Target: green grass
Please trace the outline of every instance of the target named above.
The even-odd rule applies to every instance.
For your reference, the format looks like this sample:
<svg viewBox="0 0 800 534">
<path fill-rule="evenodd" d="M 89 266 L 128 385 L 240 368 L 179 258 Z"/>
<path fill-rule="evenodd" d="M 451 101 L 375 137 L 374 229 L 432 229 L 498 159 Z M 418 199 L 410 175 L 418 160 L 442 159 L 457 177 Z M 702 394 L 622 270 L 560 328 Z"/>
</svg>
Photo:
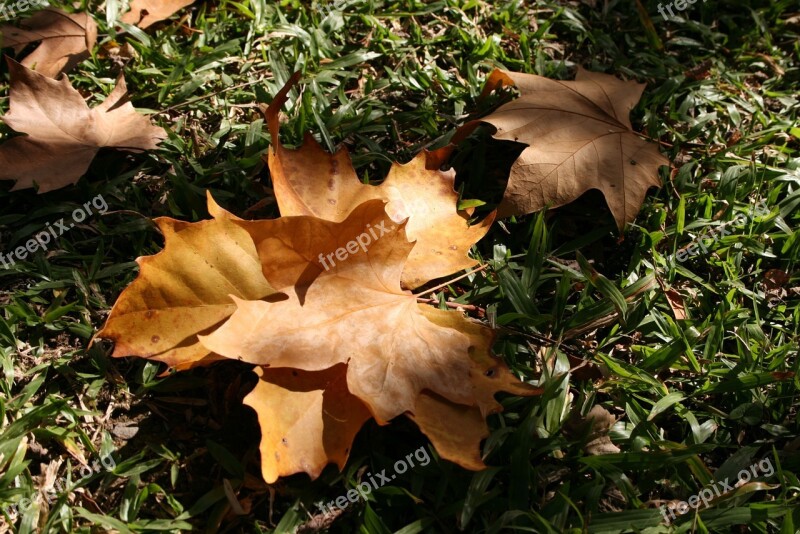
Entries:
<svg viewBox="0 0 800 534">
<path fill-rule="evenodd" d="M 108 213 L 91 216 L 47 251 L 0 273 L 0 510 L 32 498 L 38 502 L 17 520 L 0 511 L 0 531 L 21 532 L 289 532 L 310 521 L 318 503 L 346 494 L 365 472 L 391 471 L 394 462 L 427 442 L 410 422 L 365 426 L 343 473 L 330 466 L 316 482 L 298 474 L 269 487 L 260 480 L 256 416 L 240 401 L 254 384 L 247 366 L 233 361 L 165 377 L 160 366 L 138 359 L 110 359 L 110 346 L 89 342 L 120 292 L 136 275 L 135 257 L 157 253 L 163 243 L 150 218 L 165 215 L 192 221 L 204 218 L 207 188 L 226 209 L 255 218 L 278 215 L 264 161 L 271 140 L 256 105 L 268 102 L 295 69 L 304 72 L 300 87 L 291 96 L 282 131 L 284 144 L 297 145 L 309 130 L 330 150 L 346 143 L 361 177 L 379 182 L 393 161 L 406 161 L 422 148 L 445 144 L 458 126 L 493 109 L 505 96 L 479 100 L 484 77 L 496 66 L 568 80 L 577 64 L 649 84 L 632 117 L 635 127 L 661 142 L 675 169 L 662 168 L 663 187 L 650 193 L 636 221 L 620 237 L 600 195 L 589 193 L 570 206 L 497 224 L 473 251 L 490 269 L 436 293 L 436 298 L 474 305 L 503 334 L 494 349 L 522 376 L 546 388 L 541 398 L 503 398 L 506 411 L 490 419 L 493 435 L 483 444 L 490 470 L 470 473 L 438 458 L 401 476 L 329 523 L 331 532 L 399 533 L 428 532 L 800 532 L 800 458 L 798 332 L 800 325 L 800 125 L 800 43 L 796 1 L 700 1 L 683 11 L 684 20 L 664 21 L 650 2 L 651 32 L 631 1 L 589 2 L 353 1 L 345 12 L 326 13 L 300 1 L 220 0 L 199 3 L 149 30 L 115 34 L 98 2 L 82 2 L 100 24 L 101 44 L 69 77 L 93 105 L 109 93 L 121 66 L 108 57 L 115 44 L 130 43 L 136 54 L 123 67 L 133 102 L 171 132 L 161 151 L 138 155 L 103 150 L 78 185 L 40 196 L 0 182 L 0 252 L 8 252 L 98 194 L 110 204 Z M 482 198 L 492 210 L 519 147 L 491 140 L 484 130 L 466 140 L 454 159 L 463 198 Z M 736 490 L 666 526 L 658 506 L 688 499 L 708 485 L 766 458 L 776 470 L 763 484 Z M 579 420 L 598 405 L 619 419 L 609 433 L 620 454 L 589 455 L 589 431 Z M 707 249 L 680 263 L 675 253 L 740 214 L 727 236 L 705 240 Z M 117 466 L 81 479 L 80 457 L 91 463 L 110 453 Z M 65 488 L 47 503 L 43 475 L 48 465 Z M 676 319 L 665 295 L 682 299 L 687 319 Z M 237 497 L 245 514 L 234 514 L 225 487 Z M 770 211 L 751 214 L 750 207 L 760 200 Z M 2 110 L 8 107 L 7 82 L 0 92 Z M 769 282 L 779 270 L 787 275 L 778 286 Z M 597 284 L 593 270 L 609 281 Z"/>
</svg>

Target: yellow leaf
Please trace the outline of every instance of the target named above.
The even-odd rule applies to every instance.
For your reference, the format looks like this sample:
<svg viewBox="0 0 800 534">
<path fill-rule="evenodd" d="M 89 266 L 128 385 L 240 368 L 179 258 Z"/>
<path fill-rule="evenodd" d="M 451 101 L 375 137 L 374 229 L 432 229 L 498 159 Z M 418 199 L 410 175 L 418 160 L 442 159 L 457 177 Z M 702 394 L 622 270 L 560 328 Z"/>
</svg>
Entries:
<svg viewBox="0 0 800 534">
<path fill-rule="evenodd" d="M 368 200 L 380 199 L 388 202 L 387 211 L 393 222 L 398 223 L 407 220 L 406 231 L 408 239 L 417 243 L 406 261 L 401 280 L 403 287 L 416 288 L 433 279 L 444 277 L 476 265 L 477 261 L 468 257 L 469 249 L 487 233 L 494 219 L 494 212 L 476 225 L 470 226 L 466 214 L 457 212 L 458 194 L 453 190 L 455 173 L 439 171 L 437 157 L 427 152 L 420 153 L 406 165 L 394 164 L 384 182 L 378 186 L 360 183 L 345 147 L 334 154 L 326 153 L 310 135 L 306 136 L 304 145 L 299 150 L 287 150 L 279 141 L 278 114 L 287 97 L 284 91 L 277 96 L 266 112 L 273 141 L 268 160 L 276 198 L 282 216 L 307 215 L 334 222 L 342 222 L 358 206 Z"/>
<path fill-rule="evenodd" d="M 261 299 L 275 293 L 263 276 L 255 247 L 248 233 L 231 221 L 223 218 L 195 223 L 186 223 L 162 217 L 157 222 L 165 238 L 165 249 L 159 254 L 138 259 L 141 274 L 120 296 L 113 308 L 106 324 L 96 337 L 115 341 L 114 356 L 138 356 L 163 362 L 177 369 L 184 369 L 218 360 L 219 356 L 212 354 L 199 343 L 197 334 L 210 331 L 231 315 L 236 308 L 230 294 L 240 298 Z"/>
<path fill-rule="evenodd" d="M 349 393 L 346 384 L 346 366 L 338 365 L 322 371 L 312 372 L 286 368 L 254 368 L 259 380 L 253 391 L 243 401 L 257 412 L 262 433 L 261 446 L 262 472 L 266 483 L 273 483 L 280 477 L 306 471 L 312 479 L 316 479 L 328 463 L 336 463 L 341 470 L 344 466 L 356 434 L 369 417 L 369 411 L 357 398 Z"/>
</svg>

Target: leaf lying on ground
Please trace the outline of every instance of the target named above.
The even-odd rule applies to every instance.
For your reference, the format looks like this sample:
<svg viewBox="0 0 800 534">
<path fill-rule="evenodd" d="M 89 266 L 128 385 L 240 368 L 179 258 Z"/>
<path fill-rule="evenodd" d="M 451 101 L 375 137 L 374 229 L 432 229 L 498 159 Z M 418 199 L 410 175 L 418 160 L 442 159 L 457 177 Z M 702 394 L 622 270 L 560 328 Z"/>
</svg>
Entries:
<svg viewBox="0 0 800 534">
<path fill-rule="evenodd" d="M 238 309 L 226 323 L 209 336 L 200 336 L 201 341 L 211 352 L 256 364 L 319 371 L 341 363 L 348 363 L 347 388 L 369 407 L 376 420 L 383 423 L 407 411 L 413 411 L 416 398 L 423 389 L 428 389 L 454 402 L 471 405 L 474 393 L 464 386 L 469 383 L 469 337 L 453 328 L 439 326 L 425 318 L 430 306 L 418 304 L 415 297 L 400 289 L 400 276 L 405 261 L 414 245 L 407 241 L 403 227 L 391 224 L 382 201 L 372 200 L 361 205 L 342 223 L 334 223 L 311 217 L 285 217 L 272 221 L 239 222 L 251 235 L 264 265 L 268 265 L 267 280 L 288 294 L 288 299 L 275 302 L 237 300 Z M 269 271 L 274 266 L 300 275 L 290 288 L 275 282 Z M 356 242 L 366 229 L 376 229 L 376 239 L 359 248 Z M 330 252 L 345 249 L 348 243 L 356 244 L 346 259 L 340 260 Z M 326 271 L 323 266 L 326 259 L 334 264 Z M 456 323 L 467 321 L 455 312 Z"/>
<path fill-rule="evenodd" d="M 575 81 L 558 81 L 535 75 L 495 70 L 487 82 L 487 90 L 502 86 L 517 86 L 521 96 L 480 120 L 496 127 L 496 138 L 529 144 L 512 167 L 508 186 L 498 211 L 500 216 L 519 215 L 535 212 L 549 205 L 555 207 L 569 203 L 590 189 L 597 189 L 602 192 L 620 230 L 637 215 L 649 187 L 659 187 L 658 167 L 670 163 L 658 150 L 658 146 L 641 138 L 633 132 L 628 115 L 640 98 L 645 85 L 618 79 L 612 76 L 579 69 Z M 464 126 L 466 132 L 474 128 L 475 122 Z"/>
<path fill-rule="evenodd" d="M 213 362 L 222 358 L 211 353 L 200 344 L 197 335 L 214 327 L 229 317 L 237 309 L 230 295 L 256 300 L 275 293 L 262 274 L 257 253 L 248 233 L 226 218 L 190 224 L 167 218 L 156 219 L 165 239 L 165 249 L 159 254 L 138 259 L 141 274 L 120 296 L 113 308 L 106 324 L 96 337 L 115 340 L 114 357 L 135 355 L 163 362 L 179 370 Z"/>
<path fill-rule="evenodd" d="M 326 153 L 311 135 L 307 135 L 303 147 L 294 151 L 283 147 L 279 139 L 279 112 L 285 101 L 291 82 L 275 98 L 266 113 L 273 142 L 268 161 L 276 198 L 282 216 L 311 215 L 327 221 L 341 222 L 359 205 L 365 201 L 375 199 L 388 201 L 387 211 L 395 224 L 407 219 L 406 230 L 408 239 L 417 242 L 405 265 L 401 281 L 404 287 L 413 289 L 429 281 L 475 266 L 477 262 L 468 256 L 469 249 L 487 233 L 494 219 L 494 212 L 476 225 L 470 226 L 466 214 L 457 212 L 458 195 L 453 188 L 456 173 L 440 171 L 433 156 L 426 152 L 420 153 L 406 165 L 394 164 L 384 182 L 378 186 L 364 184 L 358 179 L 346 148 L 342 148 L 335 154 Z"/>
<path fill-rule="evenodd" d="M 25 66 L 47 77 L 56 78 L 59 74 L 68 72 L 76 65 L 90 56 L 90 51 L 97 42 L 97 25 L 88 13 L 69 14 L 59 9 L 50 8 L 41 11 L 22 21 L 18 27 L 7 24 L 0 25 L 0 33 L 3 47 L 13 47 L 18 54 L 27 46 L 34 42 L 41 41 L 40 45 L 20 63 Z"/>
<path fill-rule="evenodd" d="M 267 482 L 302 471 L 315 478 L 331 461 L 342 467 L 358 429 L 371 415 L 382 425 L 401 414 L 412 418 L 444 457 L 470 469 L 481 469 L 480 442 L 489 433 L 484 416 L 502 409 L 494 397 L 499 390 L 529 396 L 541 391 L 516 379 L 504 363 L 490 354 L 495 332 L 466 318 L 460 313 L 418 304 L 415 296 L 399 288 L 406 259 L 415 245 L 406 239 L 403 225 L 390 220 L 383 200 L 370 200 L 357 207 L 343 222 L 336 223 L 305 215 L 262 221 L 244 221 L 224 211 L 209 198 L 209 210 L 215 220 L 186 224 L 169 219 L 158 219 L 167 241 L 162 254 L 140 260 L 143 269 L 135 282 L 121 295 L 98 337 L 116 340 L 115 356 L 137 354 L 184 368 L 208 363 L 221 356 L 258 364 L 259 383 L 245 401 L 257 411 L 262 428 L 262 471 Z M 237 308 L 232 315 L 226 288 Z M 208 303 L 208 319 L 203 318 L 203 302 Z M 273 295 L 270 288 L 284 292 Z"/>
<path fill-rule="evenodd" d="M 143 29 L 147 28 L 153 24 L 169 17 L 181 9 L 193 3 L 196 0 L 133 0 L 130 5 L 130 10 L 121 17 L 121 21 L 125 23 L 135 25 Z"/>
<path fill-rule="evenodd" d="M 0 145 L 0 180 L 17 180 L 13 190 L 38 186 L 40 194 L 76 183 L 85 172 L 100 148 L 111 147 L 129 151 L 153 150 L 167 134 L 162 128 L 152 125 L 146 116 L 139 115 L 127 100 L 127 90 L 124 78 L 120 77 L 115 88 L 102 104 L 92 109 L 87 106 L 82 96 L 74 89 L 66 78 L 55 80 L 33 71 L 9 59 L 10 82 L 10 109 L 2 120 L 16 131 L 28 135 L 15 137 Z"/>
<path fill-rule="evenodd" d="M 342 470 L 349 455 L 352 443 L 357 433 L 371 415 L 363 403 L 349 393 L 346 383 L 346 365 L 338 365 L 322 371 L 310 372 L 286 368 L 278 369 L 256 367 L 255 371 L 259 378 L 257 385 L 243 401 L 256 411 L 262 431 L 261 445 L 262 473 L 266 482 L 273 483 L 280 477 L 306 471 L 312 478 L 317 478 L 328 463 L 335 463 Z"/>
<path fill-rule="evenodd" d="M 619 454 L 620 450 L 609 438 L 609 432 L 616 422 L 616 418 L 602 406 L 596 404 L 584 418 L 577 413 L 573 413 L 564 429 L 566 433 L 576 438 L 585 438 L 584 451 L 589 455 Z"/>
</svg>

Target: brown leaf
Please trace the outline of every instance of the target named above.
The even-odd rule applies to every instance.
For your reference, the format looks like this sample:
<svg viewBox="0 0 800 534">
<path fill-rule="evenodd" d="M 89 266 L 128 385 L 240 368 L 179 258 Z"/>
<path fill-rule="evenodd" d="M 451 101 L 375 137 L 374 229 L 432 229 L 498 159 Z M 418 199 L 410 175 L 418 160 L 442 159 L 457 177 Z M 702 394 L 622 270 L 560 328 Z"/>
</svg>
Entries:
<svg viewBox="0 0 800 534">
<path fill-rule="evenodd" d="M 770 269 L 764 273 L 764 278 L 765 286 L 770 290 L 775 290 L 781 288 L 787 284 L 791 278 L 788 272 L 778 269 Z"/>
<path fill-rule="evenodd" d="M 499 391 L 532 396 L 542 391 L 519 381 L 502 361 L 490 354 L 495 332 L 459 314 L 418 304 L 414 295 L 400 289 L 399 281 L 406 258 L 414 245 L 406 239 L 402 225 L 393 225 L 381 200 L 367 201 L 340 224 L 301 215 L 265 221 L 245 221 L 223 210 L 209 197 L 209 211 L 215 219 L 193 224 L 158 218 L 166 240 L 164 252 L 141 260 L 142 273 L 118 300 L 100 337 L 117 341 L 114 355 L 138 354 L 182 369 L 212 361 L 220 355 L 259 364 L 260 382 L 246 400 L 258 413 L 263 435 L 261 446 L 264 479 L 269 481 L 302 471 L 315 478 L 329 462 L 343 466 L 355 433 L 371 414 L 383 425 L 399 414 L 410 416 L 437 447 L 442 457 L 470 469 L 483 468 L 479 445 L 488 432 L 484 417 L 503 408 L 493 397 Z M 364 249 L 346 246 L 371 228 L 379 229 Z M 232 317 L 228 293 L 238 306 Z M 273 295 L 269 285 L 286 293 Z M 327 271 L 319 259 L 330 261 Z"/>
<path fill-rule="evenodd" d="M 486 467 L 481 457 L 480 442 L 489 436 L 489 429 L 479 408 L 453 403 L 433 393 L 425 391 L 418 397 L 414 413 L 408 416 L 430 440 L 439 455 L 467 469 L 480 470 Z"/>
<path fill-rule="evenodd" d="M 676 320 L 682 320 L 686 319 L 686 308 L 681 294 L 676 289 L 668 289 L 664 291 L 668 303 L 674 315 Z"/>
<path fill-rule="evenodd" d="M 584 451 L 590 455 L 599 455 L 620 453 L 620 449 L 611 441 L 608 435 L 610 430 L 616 422 L 614 416 L 601 406 L 595 404 L 584 419 L 577 414 L 573 413 L 568 423 L 565 427 L 565 431 L 573 435 L 587 435 L 587 442 L 584 447 Z"/>
<path fill-rule="evenodd" d="M 361 427 L 370 417 L 369 411 L 359 400 L 348 391 L 346 383 L 346 365 L 337 365 L 326 370 L 311 372 L 286 368 L 254 368 L 259 380 L 254 390 L 243 401 L 257 412 L 262 433 L 261 444 L 262 473 L 267 483 L 273 483 L 280 477 L 306 471 L 312 479 L 316 479 L 328 463 L 335 463 L 342 470 L 349 455 L 353 440 Z"/>
<path fill-rule="evenodd" d="M 211 352 L 263 366 L 292 367 L 309 371 L 323 370 L 340 363 L 348 363 L 348 389 L 366 404 L 379 423 L 384 423 L 406 411 L 413 411 L 415 399 L 424 388 L 434 391 L 454 402 L 472 405 L 472 392 L 463 386 L 469 379 L 469 337 L 454 329 L 440 327 L 426 318 L 432 308 L 417 304 L 415 296 L 400 289 L 400 277 L 404 263 L 414 245 L 407 241 L 403 227 L 391 224 L 381 201 L 368 201 L 360 206 L 342 223 L 334 223 L 310 217 L 285 217 L 272 221 L 236 222 L 251 233 L 264 267 L 265 278 L 288 294 L 287 300 L 272 302 L 236 300 L 238 308 L 232 317 L 212 334 L 199 338 Z M 333 251 L 343 251 L 370 227 L 381 234 L 363 250 L 357 247 L 344 260 L 334 257 Z M 320 259 L 324 254 L 331 264 L 326 271 Z M 295 280 L 290 289 L 284 281 L 286 275 Z"/>
<path fill-rule="evenodd" d="M 500 359 L 493 355 L 492 346 L 496 336 L 496 332 L 478 323 L 464 319 L 460 314 L 431 307 L 427 307 L 426 316 L 430 321 L 442 327 L 452 328 L 458 330 L 470 338 L 470 381 L 472 385 L 474 398 L 473 403 L 479 410 L 482 417 L 502 411 L 502 406 L 494 397 L 500 391 L 511 393 L 521 396 L 540 395 L 543 390 L 522 382 L 512 374 L 507 365 Z"/>
<path fill-rule="evenodd" d="M 472 405 L 468 406 L 454 403 L 429 391 L 423 391 L 417 398 L 413 412 L 406 413 L 431 440 L 441 457 L 468 469 L 480 469 L 485 467 L 480 457 L 480 441 L 489 435 L 484 416 L 501 411 L 503 407 L 493 398 L 498 391 L 527 395 L 540 394 L 541 390 L 519 381 L 502 361 L 490 354 L 495 333 L 486 327 L 464 319 L 460 314 L 424 306 L 424 316 L 432 323 L 441 327 L 459 330 L 469 337 L 469 376 L 472 392 Z M 318 269 L 309 269 L 308 254 L 295 254 L 284 236 L 286 232 L 275 232 L 265 228 L 259 229 L 244 220 L 242 226 L 249 229 L 258 247 L 265 275 L 277 289 L 286 290 L 294 286 L 316 283 Z M 321 236 L 323 240 L 328 236 L 317 227 L 303 225 L 299 229 L 300 236 Z M 299 224 L 306 218 L 295 217 L 261 223 L 270 226 Z M 211 201 L 209 211 L 216 217 L 230 217 L 240 221 L 220 208 Z M 280 260 L 275 246 L 289 246 Z M 353 279 L 362 279 L 361 276 L 348 275 Z M 270 236 L 262 239 L 261 232 Z M 359 329 L 352 322 L 349 327 Z M 471 388 L 462 384 L 466 392 Z M 322 342 L 327 343 L 327 337 L 322 337 Z"/>
<path fill-rule="evenodd" d="M 458 314 L 432 308 L 426 317 L 440 326 L 448 326 L 458 329 L 470 337 L 470 379 L 474 394 L 474 404 L 470 406 L 454 403 L 429 391 L 423 391 L 417 399 L 414 412 L 407 414 L 430 440 L 441 457 L 467 469 L 478 470 L 485 467 L 481 457 L 480 442 L 490 435 L 485 419 L 488 414 L 502 412 L 502 406 L 494 398 L 497 393 L 502 391 L 522 396 L 540 395 L 543 390 L 522 382 L 513 375 L 505 363 L 492 355 L 491 349 L 495 336 L 495 332 L 475 322 L 456 322 Z"/>
<path fill-rule="evenodd" d="M 555 207 L 569 203 L 590 189 L 598 189 L 603 193 L 620 230 L 636 216 L 649 187 L 661 185 L 657 172 L 658 167 L 670 163 L 658 150 L 658 146 L 642 139 L 633 132 L 628 116 L 640 97 L 645 85 L 629 81 L 621 81 L 612 76 L 579 69 L 575 81 L 560 81 L 534 75 L 495 70 L 487 82 L 487 87 L 507 85 L 516 86 L 522 95 L 481 120 L 495 126 L 495 138 L 520 142 L 529 145 L 513 165 L 507 189 L 498 211 L 500 216 L 519 215 L 535 212 L 548 206 Z M 471 123 L 464 128 L 475 128 Z"/>
<path fill-rule="evenodd" d="M 56 78 L 59 74 L 68 72 L 76 65 L 90 56 L 90 51 L 97 42 L 97 25 L 88 13 L 69 14 L 59 9 L 49 8 L 38 12 L 31 17 L 22 21 L 19 28 L 8 24 L 0 25 L 3 47 L 13 47 L 17 53 L 21 52 L 24 48 L 34 42 L 41 41 L 40 45 L 22 61 L 23 65 L 47 77 Z"/>
<path fill-rule="evenodd" d="M 212 354 L 199 343 L 197 335 L 214 327 L 229 317 L 237 307 L 228 295 L 251 299 L 265 298 L 274 292 L 262 275 L 257 253 L 248 233 L 226 218 L 195 223 L 186 223 L 167 218 L 156 219 L 165 239 L 165 249 L 157 255 L 139 258 L 140 272 L 138 277 L 118 298 L 103 329 L 97 334 L 98 338 L 109 339 L 115 342 L 114 357 L 138 356 L 163 362 L 177 369 L 185 369 L 219 360 L 220 356 Z"/>
<path fill-rule="evenodd" d="M 384 182 L 376 186 L 361 183 L 354 169 L 347 149 L 343 148 L 334 154 L 326 153 L 311 135 L 307 135 L 303 146 L 297 150 L 289 150 L 283 147 L 279 140 L 278 114 L 286 99 L 286 92 L 277 96 L 266 112 L 273 141 L 268 160 L 276 199 L 282 216 L 307 215 L 334 222 L 341 222 L 358 206 L 368 200 L 380 199 L 388 202 L 387 211 L 393 222 L 399 223 L 407 219 L 406 232 L 408 239 L 417 242 L 405 265 L 401 281 L 404 287 L 413 289 L 427 282 L 475 266 L 478 262 L 468 256 L 469 249 L 487 233 L 494 219 L 494 212 L 475 226 L 469 226 L 467 214 L 457 212 L 458 194 L 453 190 L 455 175 L 454 171 L 445 172 L 438 170 L 439 154 L 422 152 L 406 165 L 394 164 Z"/>
<path fill-rule="evenodd" d="M 9 69 L 11 77 L 10 94 L 10 110 L 3 118 L 4 122 L 16 131 L 28 135 L 15 137 L 0 145 L 0 180 L 17 180 L 13 190 L 38 186 L 41 193 L 57 189 L 77 182 L 87 169 L 100 148 L 109 147 L 135 152 L 157 148 L 158 142 L 167 136 L 162 128 L 152 125 L 149 119 L 137 113 L 127 99 L 127 90 L 124 78 L 120 77 L 115 88 L 102 104 L 91 110 L 65 77 L 59 80 L 54 80 L 9 60 Z"/>
<path fill-rule="evenodd" d="M 169 17 L 181 9 L 193 3 L 196 0 L 133 0 L 130 5 L 130 10 L 122 16 L 120 20 L 125 23 L 135 25 L 142 29 L 145 29 L 153 24 Z"/>
</svg>

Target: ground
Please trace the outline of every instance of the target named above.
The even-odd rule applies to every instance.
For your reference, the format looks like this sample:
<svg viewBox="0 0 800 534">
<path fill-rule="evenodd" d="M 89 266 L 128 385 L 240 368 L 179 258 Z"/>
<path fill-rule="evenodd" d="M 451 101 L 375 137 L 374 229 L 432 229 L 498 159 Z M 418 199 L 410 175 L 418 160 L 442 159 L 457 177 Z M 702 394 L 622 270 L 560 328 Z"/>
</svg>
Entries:
<svg viewBox="0 0 800 534">
<path fill-rule="evenodd" d="M 353 0 L 314 6 L 300 1 L 201 1 L 147 30 L 118 34 L 107 24 L 105 3 L 83 0 L 80 7 L 96 15 L 101 45 L 68 77 L 93 106 L 104 99 L 123 70 L 135 106 L 170 132 L 160 150 L 136 155 L 103 149 L 79 184 L 42 195 L 0 182 L 0 251 L 10 251 L 45 226 L 99 196 L 106 202 L 48 251 L 0 270 L 0 532 L 316 532 L 552 532 L 800 532 L 800 457 L 798 331 L 800 324 L 800 139 L 800 14 L 796 1 L 716 0 L 685 5 L 667 20 L 654 2 L 391 1 Z M 439 458 L 410 470 L 342 513 L 323 514 L 316 505 L 345 494 L 366 473 L 386 469 L 428 442 L 409 421 L 362 429 L 343 473 L 331 466 L 315 482 L 300 474 L 267 486 L 260 477 L 256 415 L 240 402 L 255 382 L 249 366 L 235 361 L 166 376 L 162 365 L 136 358 L 112 359 L 108 343 L 90 343 L 121 291 L 137 276 L 136 258 L 157 253 L 164 245 L 152 217 L 204 220 L 206 189 L 228 210 L 254 219 L 278 215 L 264 158 L 271 141 L 257 105 L 269 102 L 295 69 L 304 74 L 283 119 L 282 141 L 297 146 L 309 131 L 330 151 L 346 144 L 363 179 L 379 183 L 393 161 L 406 162 L 421 149 L 445 145 L 459 125 L 488 113 L 510 94 L 479 99 L 484 79 L 496 67 L 570 80 L 579 66 L 648 84 L 631 117 L 634 128 L 658 143 L 673 165 L 661 169 L 662 188 L 651 189 L 636 220 L 619 234 L 601 195 L 591 191 L 569 206 L 500 222 L 471 252 L 488 268 L 436 292 L 436 298 L 466 304 L 470 314 L 500 328 L 496 350 L 520 377 L 545 388 L 538 398 L 503 397 L 504 413 L 490 417 L 492 434 L 483 447 L 489 470 L 471 473 Z M 454 158 L 462 199 L 483 199 L 478 217 L 494 209 L 520 146 L 493 141 L 487 130 L 467 138 Z M 706 506 L 670 518 L 658 507 L 687 501 L 724 479 L 731 485 Z M 679 262 L 672 255 L 729 220 L 729 235 L 705 237 L 706 250 Z M 608 435 L 585 421 L 602 408 L 612 416 Z M 613 287 L 590 283 L 578 253 Z M 757 482 L 733 487 L 751 465 Z M 19 516 L 13 507 L 24 498 L 36 503 Z M 623 315 L 612 304 L 620 291 L 628 304 Z M 55 480 L 61 489 L 49 500 L 42 489 Z M 8 109 L 8 81 L 0 90 L 0 107 Z M 127 42 L 132 58 L 119 52 Z"/>
</svg>

